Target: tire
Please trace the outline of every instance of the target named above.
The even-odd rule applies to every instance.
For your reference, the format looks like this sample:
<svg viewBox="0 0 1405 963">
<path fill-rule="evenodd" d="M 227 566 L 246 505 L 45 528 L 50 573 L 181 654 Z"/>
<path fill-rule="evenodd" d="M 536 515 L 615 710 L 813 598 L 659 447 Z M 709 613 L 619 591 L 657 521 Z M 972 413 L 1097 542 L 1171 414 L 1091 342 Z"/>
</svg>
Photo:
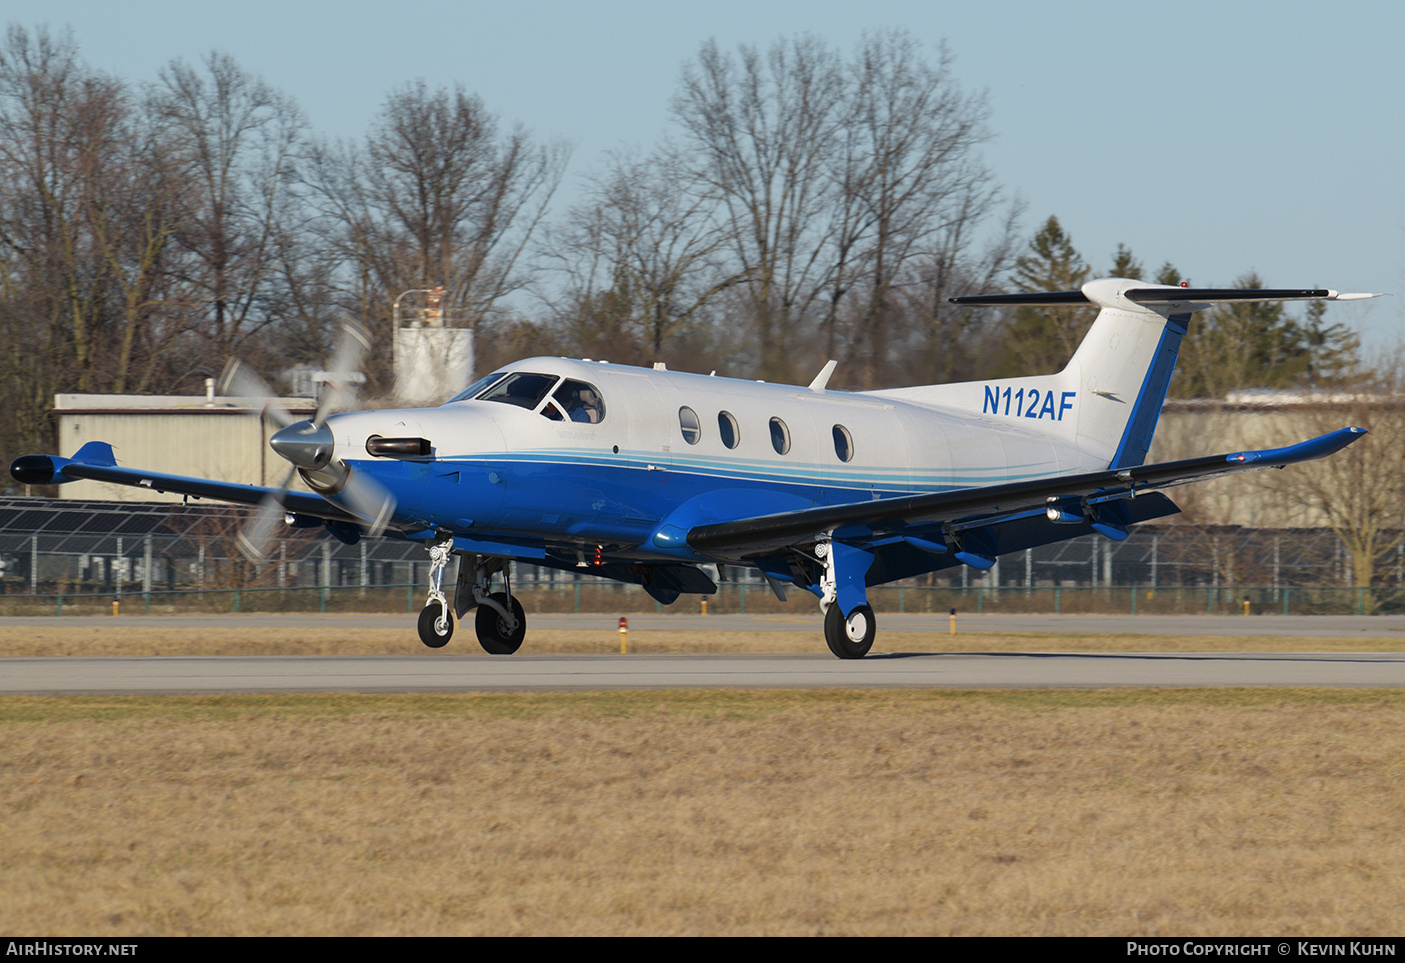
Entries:
<svg viewBox="0 0 1405 963">
<path fill-rule="evenodd" d="M 445 612 L 446 624 L 443 633 L 438 632 L 436 625 L 440 615 L 441 607 L 439 602 L 430 602 L 421 611 L 418 621 L 418 631 L 421 641 L 430 648 L 441 648 L 448 643 L 453 634 L 454 628 L 454 619 L 452 613 Z"/>
<path fill-rule="evenodd" d="M 876 633 L 876 624 L 872 608 L 868 605 L 858 606 L 846 620 L 837 605 L 831 605 L 825 617 L 825 639 L 832 653 L 840 659 L 858 659 L 864 657 L 871 649 Z"/>
<path fill-rule="evenodd" d="M 509 634 L 499 613 L 491 606 L 480 604 L 477 609 L 475 620 L 475 628 L 479 643 L 487 653 L 495 655 L 512 655 L 519 649 L 525 636 L 525 615 L 521 605 L 515 597 L 510 600 L 504 593 L 492 593 L 491 598 L 511 610 L 517 622 L 516 630 Z"/>
</svg>

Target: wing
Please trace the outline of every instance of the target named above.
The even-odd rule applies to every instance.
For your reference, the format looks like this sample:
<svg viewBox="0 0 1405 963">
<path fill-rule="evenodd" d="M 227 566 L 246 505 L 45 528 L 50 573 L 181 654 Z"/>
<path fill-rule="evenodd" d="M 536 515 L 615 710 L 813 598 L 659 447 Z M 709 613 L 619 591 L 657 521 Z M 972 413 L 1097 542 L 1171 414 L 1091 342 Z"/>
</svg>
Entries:
<svg viewBox="0 0 1405 963">
<path fill-rule="evenodd" d="M 1020 518 L 1045 514 L 1051 523 L 1085 524 L 1112 537 L 1125 537 L 1126 511 L 1117 511 L 1120 503 L 1170 487 L 1248 471 L 1275 468 L 1329 456 L 1367 434 L 1364 428 L 1349 427 L 1285 448 L 1238 452 L 1162 463 L 920 495 L 820 507 L 702 525 L 689 530 L 686 542 L 699 552 L 758 555 L 786 546 L 812 542 L 824 534 L 842 541 L 860 542 L 939 522 L 949 530 L 984 528 Z M 930 550 L 945 551 L 943 544 L 927 543 Z"/>
<path fill-rule="evenodd" d="M 241 504 L 258 505 L 270 494 L 279 495 L 286 511 L 331 521 L 364 525 L 365 521 L 312 494 L 292 491 L 284 493 L 274 488 L 153 472 L 117 466 L 110 444 L 89 441 L 70 458 L 45 455 L 24 455 L 11 464 L 11 475 L 22 483 L 45 485 L 80 480 L 91 480 L 144 488 L 161 493 L 168 492 Z"/>
</svg>

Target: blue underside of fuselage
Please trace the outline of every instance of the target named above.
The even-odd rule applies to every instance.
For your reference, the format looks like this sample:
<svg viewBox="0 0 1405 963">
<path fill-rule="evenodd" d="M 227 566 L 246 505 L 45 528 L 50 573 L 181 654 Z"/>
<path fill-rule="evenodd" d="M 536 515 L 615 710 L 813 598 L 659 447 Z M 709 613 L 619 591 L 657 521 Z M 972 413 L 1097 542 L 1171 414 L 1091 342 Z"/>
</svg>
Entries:
<svg viewBox="0 0 1405 963">
<path fill-rule="evenodd" d="M 687 532 L 698 525 L 932 491 L 766 478 L 754 471 L 733 477 L 637 463 L 623 466 L 516 457 L 485 461 L 353 462 L 353 468 L 369 472 L 396 497 L 398 521 L 420 529 L 419 538 L 447 529 L 459 537 L 461 550 L 549 559 L 552 553 L 564 560 L 575 552 L 600 550 L 617 561 L 688 563 L 710 561 L 767 565 L 758 552 L 701 555 L 685 542 Z M 834 538 L 868 546 L 876 558 L 864 581 L 871 585 L 963 564 L 953 555 L 928 552 L 902 540 L 898 533 L 942 541 L 941 524 L 933 521 L 883 532 L 838 530 Z M 968 550 L 992 556 L 1094 533 L 1091 525 L 1052 524 L 1040 514 L 967 531 Z M 1127 525 L 1178 511 L 1166 497 L 1154 494 L 1128 503 Z M 771 566 L 782 577 L 786 566 L 779 555 Z"/>
<path fill-rule="evenodd" d="M 652 538 L 665 523 L 685 530 L 703 523 L 909 494 L 906 490 L 880 491 L 876 489 L 695 473 L 662 467 L 610 466 L 504 458 L 490 461 L 352 462 L 352 468 L 369 473 L 396 498 L 396 521 L 428 530 L 449 530 L 458 534 L 540 539 L 552 544 L 603 545 L 624 556 L 641 559 L 702 560 L 689 546 Z"/>
</svg>

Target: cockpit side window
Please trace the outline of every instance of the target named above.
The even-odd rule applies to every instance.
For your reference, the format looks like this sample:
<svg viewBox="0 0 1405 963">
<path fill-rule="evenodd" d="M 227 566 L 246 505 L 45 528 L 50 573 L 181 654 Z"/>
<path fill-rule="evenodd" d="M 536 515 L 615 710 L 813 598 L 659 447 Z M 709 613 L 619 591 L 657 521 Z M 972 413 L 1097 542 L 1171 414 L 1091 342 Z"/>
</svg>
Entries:
<svg viewBox="0 0 1405 963">
<path fill-rule="evenodd" d="M 477 400 L 505 403 L 529 409 L 535 409 L 546 396 L 558 380 L 557 376 L 522 372 L 516 372 L 509 375 L 480 395 Z"/>
<path fill-rule="evenodd" d="M 568 419 L 574 422 L 596 424 L 604 420 L 605 408 L 599 391 L 592 385 L 583 382 L 567 379 L 554 392 L 553 399 L 560 404 Z"/>
</svg>

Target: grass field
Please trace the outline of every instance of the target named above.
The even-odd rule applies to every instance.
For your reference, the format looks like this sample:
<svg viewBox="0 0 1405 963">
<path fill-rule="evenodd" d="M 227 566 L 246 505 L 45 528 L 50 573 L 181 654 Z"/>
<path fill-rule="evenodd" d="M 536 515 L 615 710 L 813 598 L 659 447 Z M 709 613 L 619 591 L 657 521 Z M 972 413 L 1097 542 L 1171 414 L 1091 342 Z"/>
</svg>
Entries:
<svg viewBox="0 0 1405 963">
<path fill-rule="evenodd" d="M 713 691 L 460 695 L 0 699 L 0 916 L 11 931 L 40 935 L 265 934 L 842 934 L 1385 935 L 1405 930 L 1400 894 L 1405 883 L 1405 694 L 1394 690 L 1193 690 L 1066 691 Z"/>
<path fill-rule="evenodd" d="M 814 934 L 1389 935 L 1405 928 L 1400 896 L 1405 869 L 1405 692 L 1358 690 L 1072 690 L 1068 691 L 728 691 L 449 695 L 0 699 L 0 916 L 12 931 L 45 935 L 304 934 Z M 94 619 L 89 626 L 0 626 L 0 655 L 374 654 L 424 651 L 408 629 L 150 628 Z M 887 633 L 883 643 L 892 651 L 1394 651 L 1400 640 Z M 630 632 L 632 652 L 819 652 L 824 643 L 810 632 Z M 618 652 L 617 632 L 532 631 L 525 652 Z M 466 631 L 455 649 L 478 650 Z"/>
</svg>

